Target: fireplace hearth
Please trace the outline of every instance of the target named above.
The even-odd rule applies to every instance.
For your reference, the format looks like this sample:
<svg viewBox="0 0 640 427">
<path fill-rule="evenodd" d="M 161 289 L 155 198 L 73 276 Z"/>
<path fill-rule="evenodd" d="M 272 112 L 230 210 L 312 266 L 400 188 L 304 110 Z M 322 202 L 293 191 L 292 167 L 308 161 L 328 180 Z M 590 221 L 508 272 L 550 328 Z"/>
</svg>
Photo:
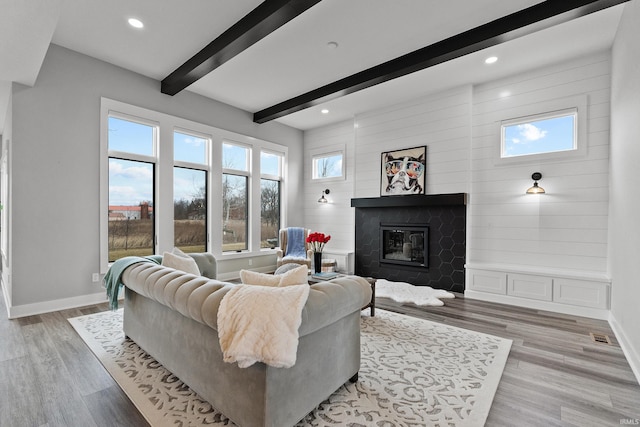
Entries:
<svg viewBox="0 0 640 427">
<path fill-rule="evenodd" d="M 398 196 L 394 197 L 352 199 L 351 206 L 355 208 L 355 271 L 357 275 L 404 282 L 457 292 L 465 292 L 464 269 L 466 250 L 466 193 L 459 194 Z"/>
</svg>

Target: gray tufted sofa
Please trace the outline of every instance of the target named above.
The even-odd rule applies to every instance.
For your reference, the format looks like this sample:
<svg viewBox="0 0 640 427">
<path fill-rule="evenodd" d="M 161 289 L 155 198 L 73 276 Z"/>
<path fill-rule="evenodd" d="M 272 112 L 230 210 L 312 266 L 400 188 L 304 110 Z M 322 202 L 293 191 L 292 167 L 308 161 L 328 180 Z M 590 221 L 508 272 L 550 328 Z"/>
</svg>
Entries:
<svg viewBox="0 0 640 427">
<path fill-rule="evenodd" d="M 285 427 L 298 422 L 349 379 L 356 381 L 360 363 L 360 309 L 371 300 L 371 288 L 367 281 L 359 277 L 352 276 L 312 285 L 308 300 L 303 310 L 296 364 L 290 368 L 274 368 L 260 362 L 242 370 L 235 364 L 224 362 L 217 335 L 217 312 L 221 299 L 234 285 L 203 277 L 195 276 L 153 263 L 138 263 L 127 268 L 121 277 L 125 286 L 124 329 L 125 334 L 237 425 L 245 427 L 256 426 Z"/>
</svg>

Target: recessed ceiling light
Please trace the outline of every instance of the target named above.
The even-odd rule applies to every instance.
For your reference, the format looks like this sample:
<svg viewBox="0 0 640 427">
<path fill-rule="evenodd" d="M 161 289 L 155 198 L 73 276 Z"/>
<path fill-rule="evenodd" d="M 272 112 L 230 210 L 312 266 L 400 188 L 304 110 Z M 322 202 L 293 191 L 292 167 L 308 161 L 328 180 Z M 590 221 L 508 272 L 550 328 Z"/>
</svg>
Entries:
<svg viewBox="0 0 640 427">
<path fill-rule="evenodd" d="M 131 18 L 127 20 L 129 24 L 130 25 L 135 28 L 143 28 L 144 26 L 144 24 L 138 19 L 134 18 Z"/>
<path fill-rule="evenodd" d="M 334 41 L 330 41 L 327 43 L 327 47 L 331 49 L 337 49 L 339 45 L 338 44 L 338 43 Z"/>
<path fill-rule="evenodd" d="M 485 61 L 486 64 L 491 64 L 495 63 L 498 59 L 498 57 L 494 56 L 492 56 L 485 59 Z"/>
<path fill-rule="evenodd" d="M 322 109 L 321 112 L 323 114 L 328 114 L 329 112 L 329 110 L 327 109 Z"/>
</svg>

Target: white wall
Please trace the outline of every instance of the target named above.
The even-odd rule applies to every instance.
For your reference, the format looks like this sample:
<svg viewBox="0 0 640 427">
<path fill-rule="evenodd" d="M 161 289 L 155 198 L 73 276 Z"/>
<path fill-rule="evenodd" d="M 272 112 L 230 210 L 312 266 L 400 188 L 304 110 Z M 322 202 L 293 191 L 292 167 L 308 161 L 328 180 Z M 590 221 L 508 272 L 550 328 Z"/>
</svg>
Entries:
<svg viewBox="0 0 640 427">
<path fill-rule="evenodd" d="M 468 222 L 470 226 L 468 248 L 468 262 L 531 266 L 540 271 L 547 269 L 562 269 L 606 273 L 607 266 L 609 135 L 610 60 L 609 53 L 601 53 L 473 87 L 473 144 L 471 168 L 471 191 Z M 568 157 L 561 154 L 557 160 L 530 160 L 515 164 L 505 164 L 499 161 L 500 121 L 523 116 L 523 111 L 530 110 L 529 114 L 553 111 L 556 103 L 564 99 L 583 99 L 586 95 L 588 114 L 579 116 L 578 120 L 587 120 L 586 141 L 579 139 L 578 144 L 588 143 L 586 156 Z M 548 192 L 542 196 L 525 195 L 525 190 L 532 185 L 532 172 L 541 172 L 543 177 L 539 184 Z"/>
<path fill-rule="evenodd" d="M 583 57 L 474 87 L 468 86 L 420 98 L 413 101 L 356 116 L 353 130 L 346 124 L 316 129 L 305 133 L 305 168 L 310 161 L 308 151 L 336 138 L 354 145 L 355 170 L 353 197 L 377 197 L 380 193 L 380 156 L 383 151 L 427 145 L 426 194 L 469 193 L 467 263 L 479 265 L 507 265 L 523 267 L 530 272 L 565 272 L 569 276 L 607 278 L 609 140 L 610 54 L 604 53 Z M 586 121 L 587 150 L 582 156 L 505 166 L 497 165 L 500 144 L 499 123 L 521 111 L 521 106 L 539 107 L 539 114 L 567 97 L 585 100 L 587 112 L 579 118 Z M 305 221 L 322 230 L 330 230 L 354 215 L 341 210 L 339 216 L 319 216 L 317 210 L 305 212 Z M 532 184 L 531 173 L 543 172 L 541 184 L 549 193 L 541 197 L 524 195 L 525 191 Z M 312 195 L 309 200 L 319 197 L 319 189 L 307 183 L 306 192 Z M 343 233 L 350 233 L 353 242 L 353 230 L 342 227 Z M 509 97 L 500 96 L 508 90 Z"/>
<path fill-rule="evenodd" d="M 301 191 L 302 132 L 274 122 L 263 125 L 253 124 L 251 114 L 188 92 L 183 92 L 173 97 L 161 94 L 159 82 L 52 44 L 47 54 L 35 86 L 13 85 L 13 112 L 11 229 L 13 238 L 11 252 L 13 294 L 11 304 L 17 313 L 22 306 L 26 310 L 57 309 L 55 301 L 77 304 L 83 302 L 83 297 L 103 292 L 100 283 L 91 283 L 91 273 L 99 271 L 99 158 L 100 98 L 105 97 L 288 146 L 291 167 L 288 171 L 289 213 L 300 213 L 301 205 L 295 196 Z"/>
<path fill-rule="evenodd" d="M 11 239 L 10 216 L 11 211 L 8 207 L 8 202 L 10 199 L 10 164 L 12 133 L 12 98 L 9 94 L 7 107 L 4 113 L 4 117 L 0 117 L 0 120 L 5 120 L 3 127 L 3 133 L 0 137 L 1 145 L 0 150 L 0 203 L 4 206 L 0 212 L 0 255 L 2 288 L 7 306 L 11 299 L 12 289 L 10 278 L 11 272 L 11 266 L 8 251 Z"/>
<path fill-rule="evenodd" d="M 331 241 L 326 245 L 327 250 L 336 249 L 352 251 L 353 247 L 354 213 L 350 206 L 350 201 L 353 196 L 355 155 L 354 150 L 354 124 L 352 120 L 305 132 L 304 140 L 304 193 L 298 196 L 304 201 L 304 209 L 303 214 L 290 218 L 289 225 L 303 226 L 312 230 L 331 235 Z M 345 150 L 344 156 L 346 176 L 342 179 L 312 180 L 312 154 L 326 151 Z M 324 189 L 329 189 L 331 193 L 325 196 L 330 203 L 324 204 L 317 203 Z"/>
<path fill-rule="evenodd" d="M 355 158 L 355 197 L 380 197 L 381 163 L 381 153 L 401 149 L 427 145 L 427 154 L 425 190 L 427 194 L 459 193 L 468 191 L 470 138 L 471 87 L 468 86 L 426 97 L 410 102 L 356 116 Z"/>
<path fill-rule="evenodd" d="M 612 112 L 611 135 L 611 166 L 610 235 L 610 267 L 612 279 L 611 322 L 639 381 L 640 377 L 640 269 L 640 223 L 639 219 L 640 201 L 636 191 L 640 186 L 639 164 L 640 160 L 640 48 L 640 2 L 628 2 L 625 7 L 613 49 L 612 60 L 612 87 L 611 108 Z"/>
</svg>

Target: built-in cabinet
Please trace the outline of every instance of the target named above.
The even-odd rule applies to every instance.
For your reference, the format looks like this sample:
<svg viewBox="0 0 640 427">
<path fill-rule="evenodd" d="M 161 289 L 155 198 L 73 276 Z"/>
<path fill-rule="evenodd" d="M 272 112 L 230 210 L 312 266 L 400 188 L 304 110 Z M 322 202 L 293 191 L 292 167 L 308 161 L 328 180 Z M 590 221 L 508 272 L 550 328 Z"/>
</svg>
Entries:
<svg viewBox="0 0 640 427">
<path fill-rule="evenodd" d="M 605 318 L 609 308 L 610 279 L 604 275 L 565 271 L 536 271 L 507 266 L 478 266 L 466 266 L 466 297 L 506 303 L 515 305 L 598 318 Z"/>
</svg>

